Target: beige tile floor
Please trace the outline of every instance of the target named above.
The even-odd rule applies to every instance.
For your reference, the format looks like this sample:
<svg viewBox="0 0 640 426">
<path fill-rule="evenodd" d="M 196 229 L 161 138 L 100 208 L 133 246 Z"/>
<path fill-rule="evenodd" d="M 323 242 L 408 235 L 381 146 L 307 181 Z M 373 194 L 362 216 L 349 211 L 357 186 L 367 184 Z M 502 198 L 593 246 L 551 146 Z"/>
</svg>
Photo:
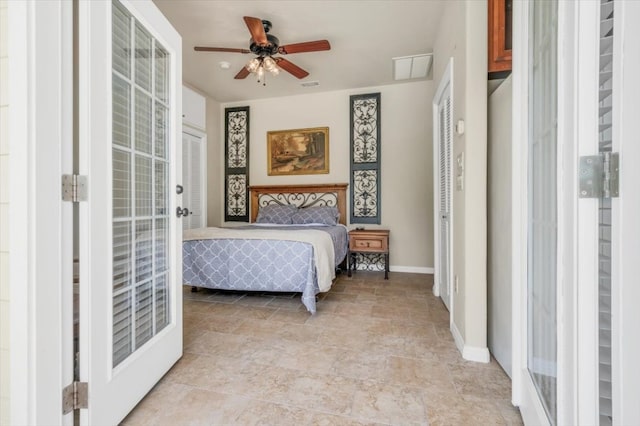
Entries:
<svg viewBox="0 0 640 426">
<path fill-rule="evenodd" d="M 222 293 L 204 290 L 194 293 L 184 288 L 184 356 L 124 420 L 125 425 L 357 425 L 363 424 L 500 425 L 523 424 L 518 410 L 510 405 L 510 380 L 494 360 L 487 364 L 468 362 L 461 358 L 448 328 L 448 313 L 441 302 L 431 294 L 432 276 L 392 272 L 387 282 L 379 272 L 359 272 L 351 278 L 339 276 L 331 291 L 320 296 L 317 313 L 312 316 L 304 309 L 297 294 Z"/>
</svg>

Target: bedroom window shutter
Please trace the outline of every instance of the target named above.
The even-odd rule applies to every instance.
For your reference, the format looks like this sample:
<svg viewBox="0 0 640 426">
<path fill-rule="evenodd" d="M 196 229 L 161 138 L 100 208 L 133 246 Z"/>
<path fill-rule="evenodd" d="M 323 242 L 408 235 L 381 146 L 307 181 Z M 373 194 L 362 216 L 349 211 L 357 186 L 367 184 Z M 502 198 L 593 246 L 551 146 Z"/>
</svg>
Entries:
<svg viewBox="0 0 640 426">
<path fill-rule="evenodd" d="M 381 224 L 381 194 L 380 190 L 381 174 L 381 130 L 380 126 L 381 112 L 380 104 L 381 100 L 381 93 L 371 93 L 373 94 L 354 95 L 350 97 L 350 178 L 351 182 L 350 189 L 351 200 L 350 213 L 350 223 L 357 223 Z"/>
<path fill-rule="evenodd" d="M 612 261 L 611 254 L 612 198 L 601 196 L 599 200 L 599 233 L 600 237 L 599 248 L 599 292 L 598 297 L 599 339 L 598 343 L 599 363 L 599 415 L 600 425 L 613 425 L 612 376 L 612 350 L 611 279 Z M 612 134 L 613 80 L 614 0 L 602 0 L 600 11 L 600 60 L 599 68 L 600 72 L 599 81 L 599 153 L 611 153 L 613 145 Z"/>
<path fill-rule="evenodd" d="M 249 222 L 249 178 L 248 174 L 249 160 L 249 107 L 225 108 L 225 221 Z"/>
</svg>

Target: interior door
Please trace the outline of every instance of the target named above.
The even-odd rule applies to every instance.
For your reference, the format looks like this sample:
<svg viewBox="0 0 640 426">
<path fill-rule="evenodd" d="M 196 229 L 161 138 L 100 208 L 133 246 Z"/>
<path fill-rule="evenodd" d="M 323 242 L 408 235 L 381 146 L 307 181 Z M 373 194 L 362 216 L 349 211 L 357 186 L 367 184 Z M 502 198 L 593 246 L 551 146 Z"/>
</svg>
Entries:
<svg viewBox="0 0 640 426">
<path fill-rule="evenodd" d="M 451 294 L 452 290 L 451 267 L 451 256 L 452 252 L 451 241 L 451 193 L 452 189 L 451 178 L 452 134 L 452 84 L 451 79 L 452 59 L 444 74 L 434 98 L 433 104 L 434 112 L 434 142 L 435 177 L 436 187 L 434 191 L 436 198 L 435 202 L 436 208 L 435 233 L 437 237 L 435 279 L 435 284 L 437 288 L 437 293 L 441 298 L 449 311 L 451 310 Z"/>
<path fill-rule="evenodd" d="M 203 227 L 205 226 L 204 210 L 204 187 L 203 170 L 204 150 L 203 137 L 199 135 L 190 132 L 184 131 L 182 135 L 183 163 L 182 171 L 184 192 L 183 193 L 183 206 L 188 209 L 188 215 L 185 216 L 182 223 L 183 229 L 189 229 Z"/>
<path fill-rule="evenodd" d="M 80 173 L 87 176 L 88 200 L 80 204 L 80 380 L 88 383 L 88 410 L 81 410 L 81 424 L 118 424 L 182 354 L 181 231 L 176 212 L 180 202 L 175 190 L 181 171 L 181 38 L 151 1 L 116 1 L 110 2 L 79 2 L 79 141 Z"/>
</svg>

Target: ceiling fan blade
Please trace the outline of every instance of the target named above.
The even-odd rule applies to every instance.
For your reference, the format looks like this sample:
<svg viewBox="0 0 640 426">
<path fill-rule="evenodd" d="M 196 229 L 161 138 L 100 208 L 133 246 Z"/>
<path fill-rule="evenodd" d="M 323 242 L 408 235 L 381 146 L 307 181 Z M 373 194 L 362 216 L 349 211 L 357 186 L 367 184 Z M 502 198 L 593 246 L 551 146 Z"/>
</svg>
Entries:
<svg viewBox="0 0 640 426">
<path fill-rule="evenodd" d="M 262 20 L 258 18 L 244 16 L 243 18 L 251 34 L 253 40 L 259 45 L 265 45 L 268 43 L 265 31 L 263 25 Z"/>
<path fill-rule="evenodd" d="M 307 52 L 321 51 L 330 50 L 331 47 L 329 42 L 326 40 L 319 40 L 315 41 L 305 42 L 300 43 L 290 44 L 279 47 L 278 52 L 282 54 L 302 53 Z"/>
<path fill-rule="evenodd" d="M 231 48 L 208 47 L 200 46 L 195 46 L 194 49 L 196 51 L 217 52 L 219 52 L 243 53 L 244 54 L 251 53 L 251 51 L 247 49 Z"/>
<path fill-rule="evenodd" d="M 293 75 L 299 79 L 301 79 L 309 75 L 308 72 L 289 61 L 283 58 L 273 58 L 277 63 L 277 65 L 286 71 Z"/>
<path fill-rule="evenodd" d="M 250 71 L 245 67 L 243 67 L 236 75 L 234 78 L 235 79 L 243 79 L 247 77 L 250 73 Z"/>
</svg>

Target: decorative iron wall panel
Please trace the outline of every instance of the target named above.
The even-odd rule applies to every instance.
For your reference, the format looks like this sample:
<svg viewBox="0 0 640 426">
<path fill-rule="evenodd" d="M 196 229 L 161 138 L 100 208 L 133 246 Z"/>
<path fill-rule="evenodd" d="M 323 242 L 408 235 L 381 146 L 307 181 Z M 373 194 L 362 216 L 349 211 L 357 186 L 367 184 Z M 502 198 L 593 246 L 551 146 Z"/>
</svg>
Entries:
<svg viewBox="0 0 640 426">
<path fill-rule="evenodd" d="M 249 178 L 248 174 L 249 166 L 249 106 L 245 107 L 225 108 L 225 221 L 232 221 L 249 222 Z"/>
<path fill-rule="evenodd" d="M 378 175 L 377 170 L 354 170 L 352 174 L 352 215 L 356 214 L 361 218 L 378 218 Z"/>
<path fill-rule="evenodd" d="M 370 223 L 381 224 L 380 197 L 381 130 L 380 132 L 381 100 L 380 92 L 362 95 L 355 95 L 350 97 L 350 133 L 351 147 L 350 151 L 351 169 L 351 180 L 350 191 L 351 206 L 350 223 Z"/>
<path fill-rule="evenodd" d="M 230 174 L 226 176 L 227 188 L 226 197 L 227 201 L 226 206 L 226 220 L 233 220 L 228 217 L 242 217 L 247 215 L 248 208 L 247 187 L 248 189 L 246 174 Z"/>
</svg>

